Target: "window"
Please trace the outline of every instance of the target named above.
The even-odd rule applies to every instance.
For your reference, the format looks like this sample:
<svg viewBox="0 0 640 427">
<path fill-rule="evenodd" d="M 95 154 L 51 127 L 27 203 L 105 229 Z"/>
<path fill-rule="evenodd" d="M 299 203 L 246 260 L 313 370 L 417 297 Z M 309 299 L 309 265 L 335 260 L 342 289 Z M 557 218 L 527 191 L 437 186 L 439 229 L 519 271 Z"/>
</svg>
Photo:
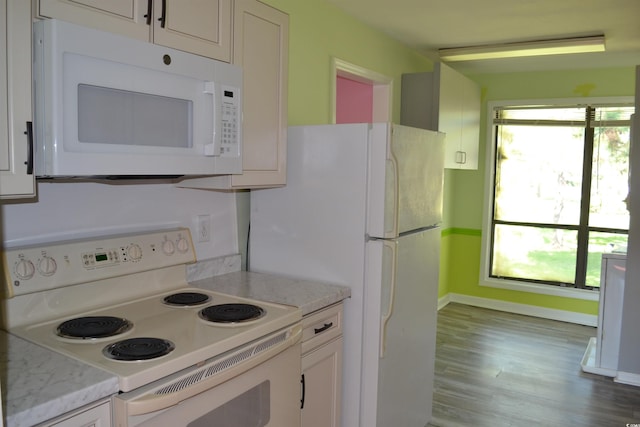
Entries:
<svg viewBox="0 0 640 427">
<path fill-rule="evenodd" d="M 492 280 L 591 289 L 599 287 L 601 254 L 607 252 L 626 251 L 629 217 L 625 201 L 628 192 L 630 117 L 634 110 L 633 103 L 584 105 L 496 105 L 491 108 L 493 134 L 492 189 L 485 258 L 485 276 Z"/>
</svg>

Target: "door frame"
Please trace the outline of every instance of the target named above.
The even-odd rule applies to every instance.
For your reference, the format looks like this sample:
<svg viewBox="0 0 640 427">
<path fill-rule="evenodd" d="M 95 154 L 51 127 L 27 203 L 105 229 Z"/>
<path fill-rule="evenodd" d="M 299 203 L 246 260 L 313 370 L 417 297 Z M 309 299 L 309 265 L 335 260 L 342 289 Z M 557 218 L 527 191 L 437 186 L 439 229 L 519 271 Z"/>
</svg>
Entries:
<svg viewBox="0 0 640 427">
<path fill-rule="evenodd" d="M 331 108 L 330 117 L 332 125 L 336 123 L 337 82 L 337 77 L 347 78 L 361 83 L 368 84 L 373 86 L 373 107 L 372 114 L 373 122 L 388 122 L 392 121 L 392 99 L 393 79 L 389 77 L 348 62 L 332 56 L 331 61 Z"/>
</svg>

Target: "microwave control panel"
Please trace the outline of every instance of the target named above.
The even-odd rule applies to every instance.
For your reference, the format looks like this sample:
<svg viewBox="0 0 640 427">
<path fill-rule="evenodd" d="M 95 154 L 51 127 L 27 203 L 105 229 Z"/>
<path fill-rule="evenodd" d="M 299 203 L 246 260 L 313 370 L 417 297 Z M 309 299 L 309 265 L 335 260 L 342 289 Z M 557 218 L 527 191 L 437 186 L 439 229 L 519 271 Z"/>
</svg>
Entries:
<svg viewBox="0 0 640 427">
<path fill-rule="evenodd" d="M 240 92 L 238 88 L 224 85 L 221 87 L 222 91 L 221 103 L 222 102 L 221 126 L 220 157 L 238 157 L 240 154 L 240 129 L 241 123 L 240 96 Z"/>
</svg>

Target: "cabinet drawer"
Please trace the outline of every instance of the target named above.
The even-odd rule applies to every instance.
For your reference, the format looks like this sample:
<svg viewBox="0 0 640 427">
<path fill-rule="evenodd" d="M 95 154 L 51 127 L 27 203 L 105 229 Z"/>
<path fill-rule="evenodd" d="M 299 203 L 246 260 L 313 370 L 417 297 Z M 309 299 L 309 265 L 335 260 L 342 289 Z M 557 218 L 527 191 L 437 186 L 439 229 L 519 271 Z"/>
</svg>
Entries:
<svg viewBox="0 0 640 427">
<path fill-rule="evenodd" d="M 342 321 L 343 304 L 339 303 L 304 317 L 303 320 L 302 355 L 333 339 L 343 334 Z"/>
</svg>

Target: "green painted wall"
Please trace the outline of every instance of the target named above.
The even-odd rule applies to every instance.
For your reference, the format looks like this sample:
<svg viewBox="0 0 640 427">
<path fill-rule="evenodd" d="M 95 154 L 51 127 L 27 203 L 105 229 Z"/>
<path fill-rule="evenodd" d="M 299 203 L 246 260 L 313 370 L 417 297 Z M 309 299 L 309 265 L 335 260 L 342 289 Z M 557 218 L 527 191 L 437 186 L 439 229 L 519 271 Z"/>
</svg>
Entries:
<svg viewBox="0 0 640 427">
<path fill-rule="evenodd" d="M 331 58 L 334 57 L 389 77 L 393 78 L 393 120 L 399 123 L 400 99 L 400 80 L 403 73 L 426 71 L 432 70 L 432 62 L 415 51 L 355 20 L 324 0 L 265 0 L 264 2 L 289 14 L 290 22 L 289 49 L 289 125 L 324 124 L 331 123 Z"/>
<path fill-rule="evenodd" d="M 635 67 L 626 68 L 515 73 L 470 76 L 481 86 L 483 105 L 479 170 L 475 171 L 447 171 L 445 177 L 447 183 L 445 196 L 448 200 L 449 213 L 446 217 L 446 231 L 443 237 L 443 257 L 446 270 L 442 275 L 447 278 L 447 284 L 441 285 L 440 297 L 449 292 L 527 304 L 588 314 L 597 314 L 597 303 L 574 299 L 498 289 L 479 286 L 479 275 L 484 192 L 485 156 L 487 134 L 486 125 L 486 105 L 488 101 L 516 99 L 535 99 L 620 96 L 633 96 L 635 85 Z"/>
</svg>

